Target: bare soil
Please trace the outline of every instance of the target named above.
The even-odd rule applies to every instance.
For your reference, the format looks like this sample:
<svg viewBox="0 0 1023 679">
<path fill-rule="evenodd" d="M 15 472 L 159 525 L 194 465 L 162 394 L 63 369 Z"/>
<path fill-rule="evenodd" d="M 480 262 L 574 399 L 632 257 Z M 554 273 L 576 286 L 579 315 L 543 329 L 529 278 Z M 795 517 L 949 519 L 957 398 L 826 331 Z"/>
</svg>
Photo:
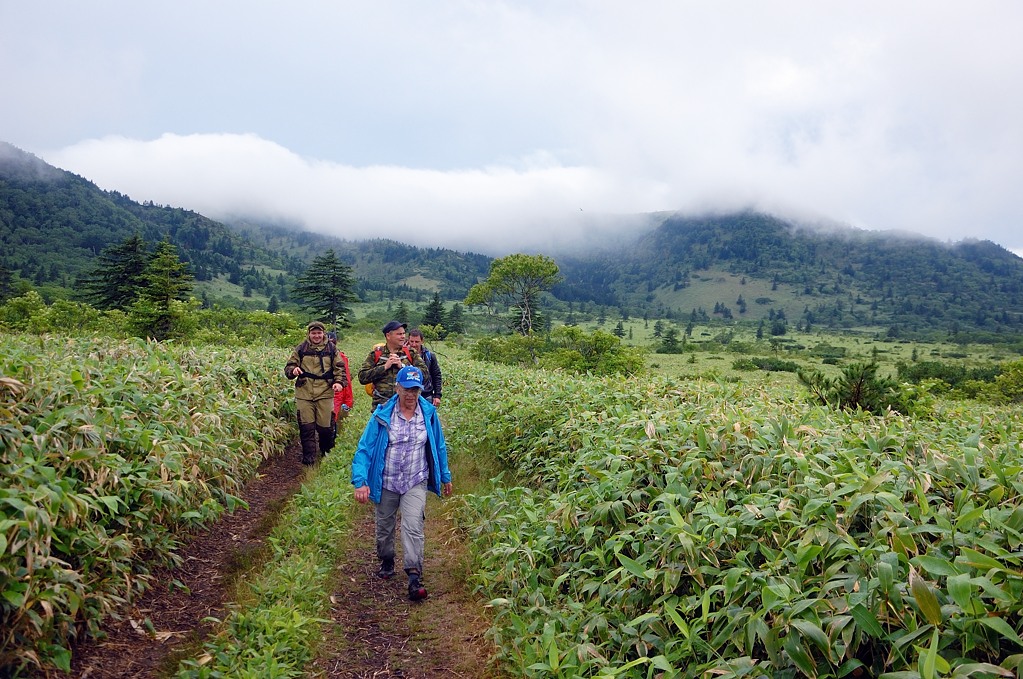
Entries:
<svg viewBox="0 0 1023 679">
<path fill-rule="evenodd" d="M 372 507 L 353 504 L 353 530 L 338 567 L 336 590 L 332 600 L 332 621 L 319 646 L 319 655 L 308 674 L 319 677 L 397 677 L 410 678 L 502 676 L 488 663 L 495 651 L 481 636 L 487 625 L 480 605 L 467 589 L 465 553 L 454 533 L 451 519 L 434 496 L 427 510 L 427 549 L 424 580 L 431 594 L 426 601 L 414 603 L 407 600 L 407 581 L 401 572 L 388 582 L 377 578 Z M 280 455 L 266 460 L 240 495 L 250 507 L 226 515 L 208 530 L 191 538 L 181 550 L 182 566 L 156 575 L 157 584 L 117 620 L 112 620 L 103 627 L 105 639 L 84 641 L 73 649 L 72 677 L 95 679 L 171 676 L 180 656 L 194 651 L 212 628 L 205 618 L 222 618 L 236 579 L 259 560 L 259 554 L 280 513 L 306 477 L 307 468 L 300 464 L 300 447 L 296 440 Z"/>
</svg>

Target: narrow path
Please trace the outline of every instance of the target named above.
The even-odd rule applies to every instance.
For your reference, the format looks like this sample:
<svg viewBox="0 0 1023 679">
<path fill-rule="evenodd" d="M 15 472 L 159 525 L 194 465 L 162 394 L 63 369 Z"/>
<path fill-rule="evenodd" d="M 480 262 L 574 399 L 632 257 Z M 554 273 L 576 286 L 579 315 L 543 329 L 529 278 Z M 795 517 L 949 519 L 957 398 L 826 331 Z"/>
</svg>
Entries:
<svg viewBox="0 0 1023 679">
<path fill-rule="evenodd" d="M 495 678 L 504 676 L 489 664 L 495 650 L 483 635 L 489 623 L 467 584 L 467 556 L 455 533 L 450 503 L 431 495 L 427 508 L 426 582 L 431 597 L 415 605 L 407 599 L 406 579 L 400 574 L 388 582 L 377 578 L 372 505 L 352 504 L 352 530 L 339 563 L 331 613 L 333 624 L 327 626 L 309 676 L 327 678 Z M 181 548 L 182 567 L 157 573 L 152 588 L 119 619 L 104 624 L 105 639 L 85 641 L 74 648 L 71 676 L 90 679 L 157 678 L 172 675 L 180 655 L 193 651 L 213 629 L 202 621 L 209 616 L 221 618 L 233 592 L 234 580 L 259 562 L 260 552 L 280 513 L 306 477 L 307 469 L 301 465 L 297 440 L 280 455 L 265 461 L 254 478 L 240 494 L 250 507 L 225 516 L 207 531 L 194 536 Z"/>
<path fill-rule="evenodd" d="M 297 439 L 280 455 L 263 461 L 256 476 L 239 494 L 250 508 L 225 515 L 208 530 L 194 536 L 181 548 L 182 565 L 174 570 L 156 572 L 153 587 L 119 620 L 111 620 L 103 626 L 106 639 L 86 641 L 73 649 L 72 676 L 93 679 L 160 676 L 173 671 L 176 653 L 200 642 L 211 630 L 203 621 L 208 616 L 220 617 L 231 593 L 232 580 L 256 559 L 284 504 L 300 487 L 306 474 L 301 462 Z"/>
<path fill-rule="evenodd" d="M 332 600 L 332 625 L 321 647 L 316 669 L 318 677 L 368 679 L 401 677 L 407 679 L 460 678 L 484 679 L 503 676 L 490 662 L 495 650 L 484 634 L 489 624 L 467 583 L 467 556 L 455 533 L 449 505 L 431 494 L 427 507 L 424 581 L 430 594 L 426 601 L 414 603 L 407 599 L 407 579 L 400 570 L 400 537 L 397 541 L 399 573 L 391 580 L 381 580 L 376 574 L 378 564 L 375 554 L 373 506 L 352 504 L 352 538 L 345 547 L 339 564 L 337 582 Z"/>
</svg>

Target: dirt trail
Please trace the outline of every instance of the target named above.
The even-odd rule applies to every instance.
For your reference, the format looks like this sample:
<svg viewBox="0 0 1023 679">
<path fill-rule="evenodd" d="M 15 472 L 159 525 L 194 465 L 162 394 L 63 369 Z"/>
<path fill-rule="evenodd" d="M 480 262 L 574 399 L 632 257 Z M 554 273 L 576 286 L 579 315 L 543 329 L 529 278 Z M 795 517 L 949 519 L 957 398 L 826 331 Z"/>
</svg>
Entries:
<svg viewBox="0 0 1023 679">
<path fill-rule="evenodd" d="M 382 580 L 376 574 L 378 564 L 375 554 L 373 505 L 353 505 L 352 540 L 346 545 L 340 563 L 332 610 L 334 624 L 321 649 L 321 659 L 315 664 L 325 678 L 350 677 L 362 679 L 400 677 L 409 679 L 502 677 L 488 662 L 495 650 L 483 636 L 488 624 L 466 585 L 466 553 L 453 533 L 453 522 L 438 497 L 431 495 L 427 507 L 424 581 L 430 593 L 427 600 L 415 603 L 407 599 L 407 579 L 401 571 L 400 538 L 396 538 L 398 574 L 390 580 Z"/>
<path fill-rule="evenodd" d="M 501 676 L 487 664 L 494 651 L 481 636 L 487 625 L 477 603 L 467 591 L 464 550 L 454 537 L 451 519 L 434 496 L 427 508 L 426 582 L 431 594 L 426 601 L 414 604 L 407 600 L 405 578 L 399 576 L 385 582 L 375 576 L 372 506 L 353 506 L 353 529 L 341 561 L 332 606 L 333 625 L 329 625 L 319 649 L 319 658 L 308 671 L 313 677 L 400 677 L 409 678 Z M 300 487 L 306 475 L 296 440 L 283 454 L 263 462 L 258 475 L 240 494 L 250 507 L 225 516 L 207 531 L 192 538 L 182 550 L 182 567 L 157 574 L 156 583 L 180 582 L 185 588 L 158 586 L 148 592 L 122 619 L 103 626 L 108 638 L 79 644 L 73 651 L 72 676 L 93 679 L 158 677 L 171 675 L 182 649 L 191 648 L 211 631 L 202 619 L 222 616 L 233 579 L 263 546 L 281 508 Z"/>
<path fill-rule="evenodd" d="M 155 677 L 173 670 L 175 652 L 205 637 L 211 630 L 201 621 L 208 616 L 220 617 L 229 595 L 230 580 L 251 555 L 257 552 L 273 527 L 275 518 L 281 507 L 300 487 L 305 471 L 299 460 L 300 454 L 297 440 L 280 455 L 264 461 L 258 471 L 258 476 L 248 483 L 239 495 L 249 504 L 249 508 L 225 515 L 207 531 L 194 535 L 180 551 L 183 563 L 177 570 L 156 572 L 153 587 L 126 613 L 121 621 L 110 621 L 102 627 L 108 638 L 101 641 L 88 641 L 73 648 L 72 676 L 93 679 L 108 679 L 128 677 Z M 184 586 L 160 586 L 176 581 Z"/>
</svg>

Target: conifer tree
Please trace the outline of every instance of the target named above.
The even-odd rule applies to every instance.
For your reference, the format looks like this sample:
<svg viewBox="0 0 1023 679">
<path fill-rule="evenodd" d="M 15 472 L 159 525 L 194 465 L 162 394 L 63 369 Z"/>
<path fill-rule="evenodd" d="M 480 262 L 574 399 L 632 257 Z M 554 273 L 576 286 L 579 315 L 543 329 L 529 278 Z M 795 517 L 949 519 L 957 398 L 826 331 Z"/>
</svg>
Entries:
<svg viewBox="0 0 1023 679">
<path fill-rule="evenodd" d="M 100 253 L 96 267 L 84 277 L 82 283 L 86 300 L 99 309 L 126 309 L 137 299 L 145 286 L 144 273 L 150 258 L 147 245 L 140 235 L 136 233 L 118 245 L 107 248 Z"/>
<path fill-rule="evenodd" d="M 191 293 L 194 277 L 179 257 L 177 248 L 166 239 L 158 244 L 142 275 L 143 284 L 136 300 L 129 308 L 128 321 L 134 332 L 140 336 L 161 340 L 184 334 L 180 326 L 185 319 L 185 311 L 180 304 Z"/>
<path fill-rule="evenodd" d="M 2 263 L 0 263 L 0 303 L 13 295 L 13 277 L 11 271 Z"/>
<path fill-rule="evenodd" d="M 292 291 L 293 298 L 308 310 L 316 314 L 318 319 L 328 323 L 334 328 L 350 327 L 352 310 L 347 304 L 358 300 L 354 290 L 354 279 L 351 267 L 341 262 L 332 248 L 323 255 L 316 258 L 304 275 L 300 277 Z"/>
<path fill-rule="evenodd" d="M 425 308 L 422 323 L 424 325 L 436 326 L 440 325 L 447 327 L 444 307 L 440 297 L 439 293 L 434 293 L 433 299 Z"/>
<path fill-rule="evenodd" d="M 394 313 L 394 318 L 402 323 L 409 323 L 409 308 L 403 299 L 398 304 Z"/>
<path fill-rule="evenodd" d="M 455 303 L 450 311 L 448 315 L 447 322 L 445 326 L 450 333 L 465 334 L 464 315 L 462 304 Z"/>
</svg>

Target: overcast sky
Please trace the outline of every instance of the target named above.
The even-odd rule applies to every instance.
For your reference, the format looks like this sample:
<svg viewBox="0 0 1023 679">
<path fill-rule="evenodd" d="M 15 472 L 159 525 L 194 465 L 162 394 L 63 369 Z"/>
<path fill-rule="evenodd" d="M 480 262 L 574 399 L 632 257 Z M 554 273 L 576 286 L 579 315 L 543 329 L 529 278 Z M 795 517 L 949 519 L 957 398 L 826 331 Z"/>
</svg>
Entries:
<svg viewBox="0 0 1023 679">
<path fill-rule="evenodd" d="M 504 2 L 481 0 L 334 1 L 186 0 L 158 3 L 121 0 L 0 0 L 0 138 L 130 198 L 192 209 L 217 219 L 235 216 L 282 221 L 349 238 L 379 237 L 500 255 L 579 238 L 607 215 L 755 207 L 786 216 L 837 221 L 865 229 L 912 231 L 946 240 L 989 239 L 1023 254 L 1023 3 L 1017 0 L 860 2 L 799 1 L 563 0 Z"/>
</svg>

